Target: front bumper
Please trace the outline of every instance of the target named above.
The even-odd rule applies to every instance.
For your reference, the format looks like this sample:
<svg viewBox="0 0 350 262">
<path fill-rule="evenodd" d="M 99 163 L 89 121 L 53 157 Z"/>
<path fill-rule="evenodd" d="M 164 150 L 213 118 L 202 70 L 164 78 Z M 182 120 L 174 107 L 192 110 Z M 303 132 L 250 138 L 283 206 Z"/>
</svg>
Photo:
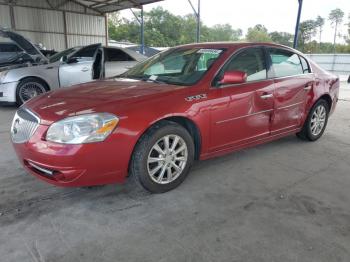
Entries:
<svg viewBox="0 0 350 262">
<path fill-rule="evenodd" d="M 44 139 L 48 126 L 40 125 L 34 134 L 27 143 L 13 144 L 18 157 L 25 169 L 35 176 L 51 184 L 60 186 L 73 187 L 88 186 L 118 183 L 122 183 L 127 175 L 129 156 L 124 150 L 118 150 L 118 134 L 114 134 L 109 137 L 103 142 L 78 145 L 67 145 L 49 142 Z"/>
<path fill-rule="evenodd" d="M 15 103 L 16 101 L 16 90 L 18 83 L 19 82 L 12 82 L 8 83 L 0 83 L 0 103 Z"/>
</svg>

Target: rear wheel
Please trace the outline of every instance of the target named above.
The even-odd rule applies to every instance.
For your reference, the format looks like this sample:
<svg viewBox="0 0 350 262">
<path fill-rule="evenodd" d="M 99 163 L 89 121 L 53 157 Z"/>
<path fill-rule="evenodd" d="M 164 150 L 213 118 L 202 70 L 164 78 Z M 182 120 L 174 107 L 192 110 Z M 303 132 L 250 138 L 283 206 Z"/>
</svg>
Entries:
<svg viewBox="0 0 350 262">
<path fill-rule="evenodd" d="M 308 116 L 305 122 L 302 130 L 298 133 L 297 134 L 298 137 L 302 139 L 311 141 L 315 141 L 320 138 L 323 134 L 326 127 L 328 121 L 329 107 L 328 102 L 322 99 L 315 103 L 315 104 L 310 111 Z"/>
<path fill-rule="evenodd" d="M 149 129 L 142 137 L 135 148 L 132 158 L 130 167 L 131 177 L 145 189 L 153 193 L 162 193 L 174 189 L 182 183 L 186 177 L 194 160 L 194 144 L 192 138 L 185 128 L 175 123 L 168 121 L 162 121 Z"/>
<path fill-rule="evenodd" d="M 20 82 L 17 87 L 16 94 L 16 102 L 18 106 L 22 105 L 25 102 L 32 98 L 42 94 L 48 91 L 48 87 L 46 83 L 43 81 L 39 79 L 30 77 L 31 78 L 26 78 L 20 81 Z"/>
</svg>

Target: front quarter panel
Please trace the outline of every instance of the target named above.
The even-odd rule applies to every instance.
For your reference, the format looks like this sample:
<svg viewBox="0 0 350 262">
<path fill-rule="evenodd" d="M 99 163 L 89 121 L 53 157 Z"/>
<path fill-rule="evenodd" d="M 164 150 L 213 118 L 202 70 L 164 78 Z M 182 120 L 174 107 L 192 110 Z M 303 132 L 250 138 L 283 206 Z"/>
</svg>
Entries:
<svg viewBox="0 0 350 262">
<path fill-rule="evenodd" d="M 187 101 L 192 89 L 193 88 L 189 87 L 175 93 L 177 94 L 169 94 L 166 96 L 139 102 L 134 104 L 130 104 L 123 108 L 118 109 L 116 113 L 120 119 L 118 126 L 114 133 L 124 137 L 123 148 L 126 156 L 131 156 L 134 148 L 137 142 L 144 133 L 153 125 L 159 121 L 173 117 L 182 117 L 192 121 L 200 132 L 202 153 L 207 146 L 210 125 L 209 124 L 209 110 L 205 109 L 210 107 L 206 100 L 207 99 Z M 140 114 L 140 108 L 144 108 L 143 109 Z"/>
<path fill-rule="evenodd" d="M 45 81 L 48 85 L 50 89 L 51 90 L 56 88 L 59 87 L 58 76 L 58 67 L 57 63 L 54 63 L 50 64 L 45 64 L 36 66 L 32 66 L 19 68 L 9 70 L 4 81 L 9 83 L 19 81 L 25 78 L 30 77 L 36 77 L 41 79 Z"/>
</svg>

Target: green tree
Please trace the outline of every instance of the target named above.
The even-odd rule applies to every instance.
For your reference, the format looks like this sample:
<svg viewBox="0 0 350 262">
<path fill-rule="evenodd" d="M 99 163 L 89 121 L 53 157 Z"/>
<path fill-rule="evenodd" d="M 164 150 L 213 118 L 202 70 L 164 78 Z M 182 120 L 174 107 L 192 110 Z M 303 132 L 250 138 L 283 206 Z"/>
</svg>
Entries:
<svg viewBox="0 0 350 262">
<path fill-rule="evenodd" d="M 130 21 L 126 19 L 123 19 L 123 20 L 120 24 L 116 25 L 110 20 L 108 22 L 108 34 L 110 39 L 121 41 L 127 41 L 137 43 L 135 42 L 140 42 L 140 26 L 138 22 L 136 21 Z"/>
<path fill-rule="evenodd" d="M 248 31 L 246 35 L 246 39 L 249 41 L 254 42 L 270 42 L 272 41 L 268 33 L 268 32 L 267 28 L 264 25 L 258 24 L 253 27 L 248 28 Z"/>
<path fill-rule="evenodd" d="M 145 44 L 151 46 L 172 46 L 195 42 L 197 21 L 195 16 L 191 14 L 183 16 L 176 16 L 160 7 L 152 9 L 150 12 L 144 12 L 145 26 Z M 126 19 L 122 19 L 118 16 L 112 16 L 112 19 L 109 19 L 108 23 L 109 35 L 110 38 L 118 41 L 127 41 L 136 43 L 140 43 L 140 25 L 136 18 L 130 20 Z M 219 24 L 212 27 L 209 27 L 201 23 L 201 37 L 202 41 L 235 41 L 239 39 L 242 34 L 242 29 L 234 29 L 228 24 Z"/>
<path fill-rule="evenodd" d="M 349 12 L 348 18 L 348 22 L 347 26 L 348 26 L 347 32 L 346 41 L 350 47 L 350 14 Z"/>
<path fill-rule="evenodd" d="M 242 29 L 234 30 L 231 25 L 227 24 L 217 24 L 212 27 L 208 28 L 208 41 L 238 41 L 242 34 Z"/>
<path fill-rule="evenodd" d="M 279 32 L 275 31 L 270 33 L 269 32 L 269 36 L 273 42 L 284 45 L 288 46 L 292 46 L 293 42 L 293 35 L 287 32 Z"/>
<path fill-rule="evenodd" d="M 325 22 L 325 19 L 323 17 L 319 16 L 318 15 L 315 21 L 315 25 L 317 29 L 318 27 L 319 37 L 319 43 L 321 43 L 323 27 Z"/>
<path fill-rule="evenodd" d="M 302 22 L 301 21 L 299 28 L 299 35 L 300 35 L 299 39 L 301 43 L 299 43 L 299 45 L 303 51 L 306 44 L 307 43 L 311 41 L 312 37 L 316 35 L 316 28 L 317 26 L 315 21 L 313 20 L 306 20 Z"/>
<path fill-rule="evenodd" d="M 332 10 L 329 15 L 328 19 L 332 22 L 331 23 L 334 27 L 334 38 L 333 42 L 334 48 L 334 53 L 336 50 L 336 41 L 338 25 L 342 23 L 344 15 L 344 13 L 341 9 L 337 8 L 333 10 Z"/>
</svg>

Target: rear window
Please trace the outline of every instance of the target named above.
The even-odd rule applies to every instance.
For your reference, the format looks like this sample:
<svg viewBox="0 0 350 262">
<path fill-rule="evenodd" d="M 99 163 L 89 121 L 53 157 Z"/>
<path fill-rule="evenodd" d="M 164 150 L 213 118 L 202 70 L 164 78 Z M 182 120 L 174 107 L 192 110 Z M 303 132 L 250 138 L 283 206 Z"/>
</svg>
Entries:
<svg viewBox="0 0 350 262">
<path fill-rule="evenodd" d="M 122 50 L 119 49 L 107 48 L 105 50 L 105 60 L 110 62 L 125 61 L 135 61 L 132 57 Z"/>
</svg>

